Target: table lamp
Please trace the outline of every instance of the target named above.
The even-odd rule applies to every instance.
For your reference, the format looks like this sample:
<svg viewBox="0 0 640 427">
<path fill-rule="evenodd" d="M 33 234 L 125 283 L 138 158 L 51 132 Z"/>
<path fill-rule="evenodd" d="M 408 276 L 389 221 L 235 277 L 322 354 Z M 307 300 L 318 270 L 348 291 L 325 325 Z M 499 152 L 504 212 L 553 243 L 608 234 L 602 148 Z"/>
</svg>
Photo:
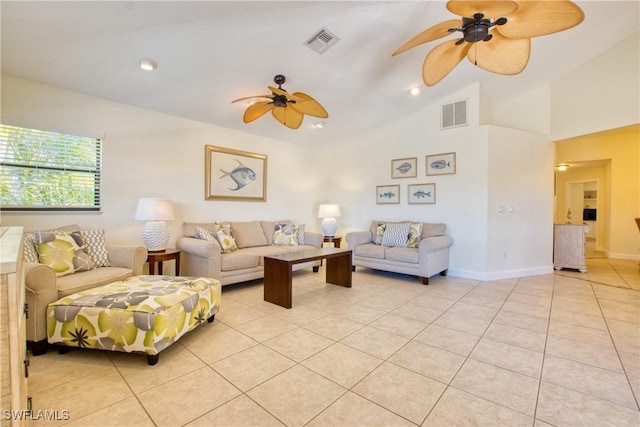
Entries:
<svg viewBox="0 0 640 427">
<path fill-rule="evenodd" d="M 162 252 L 166 250 L 170 235 L 170 231 L 165 221 L 174 219 L 174 213 L 171 199 L 153 198 L 140 198 L 137 207 L 135 215 L 135 220 L 143 220 L 147 221 L 143 229 L 142 236 L 143 241 L 149 252 Z"/>
<path fill-rule="evenodd" d="M 335 235 L 337 228 L 337 223 L 336 218 L 341 216 L 339 205 L 335 204 L 322 204 L 319 208 L 318 217 L 323 218 L 322 223 L 322 231 L 325 236 L 332 237 Z"/>
</svg>

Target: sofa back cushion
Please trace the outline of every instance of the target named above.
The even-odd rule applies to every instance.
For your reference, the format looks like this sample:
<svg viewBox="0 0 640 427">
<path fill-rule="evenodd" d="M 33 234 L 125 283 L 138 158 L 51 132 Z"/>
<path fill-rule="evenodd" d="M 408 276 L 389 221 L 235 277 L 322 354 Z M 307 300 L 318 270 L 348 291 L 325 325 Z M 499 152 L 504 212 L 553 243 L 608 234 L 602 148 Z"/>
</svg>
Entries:
<svg viewBox="0 0 640 427">
<path fill-rule="evenodd" d="M 397 223 L 408 222 L 414 224 L 417 222 L 413 221 L 395 221 L 373 220 L 371 223 L 370 229 L 374 243 L 380 244 L 381 242 L 382 235 L 385 230 L 384 224 L 392 224 Z M 440 223 L 423 223 L 421 239 L 425 238 L 437 236 L 444 235 L 446 228 L 446 224 Z M 379 239 L 380 241 L 376 242 L 376 237 L 379 233 Z"/>
<path fill-rule="evenodd" d="M 242 248 L 260 246 L 267 246 L 268 242 L 267 238 L 259 221 L 251 221 L 247 222 L 231 222 L 231 229 L 238 248 Z"/>
</svg>

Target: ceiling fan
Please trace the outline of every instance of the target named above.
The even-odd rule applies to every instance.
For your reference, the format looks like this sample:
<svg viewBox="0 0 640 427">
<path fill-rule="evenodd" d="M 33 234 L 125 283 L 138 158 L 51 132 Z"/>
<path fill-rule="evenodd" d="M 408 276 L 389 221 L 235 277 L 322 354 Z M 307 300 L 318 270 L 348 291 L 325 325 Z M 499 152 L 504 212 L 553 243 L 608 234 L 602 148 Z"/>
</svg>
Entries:
<svg viewBox="0 0 640 427">
<path fill-rule="evenodd" d="M 459 64 L 465 56 L 475 65 L 488 71 L 505 75 L 514 75 L 523 71 L 529 60 L 531 38 L 563 31 L 578 25 L 584 18 L 584 13 L 576 4 L 568 0 L 555 0 L 551 1 L 535 0 L 449 0 L 446 5 L 448 10 L 463 19 L 453 19 L 445 21 L 428 28 L 408 41 L 394 52 L 392 57 L 424 43 L 439 39 L 453 33 L 461 33 L 462 38 L 447 41 L 436 46 L 427 55 L 423 64 L 423 81 L 428 86 L 434 86 Z"/>
<path fill-rule="evenodd" d="M 237 99 L 231 102 L 233 103 L 249 99 L 260 98 L 268 98 L 270 101 L 258 101 L 249 106 L 245 111 L 243 118 L 244 123 L 249 123 L 257 119 L 270 111 L 277 120 L 284 125 L 292 129 L 296 129 L 300 127 L 305 114 L 321 118 L 327 118 L 328 114 L 324 108 L 312 97 L 302 92 L 295 92 L 291 94 L 282 88 L 282 85 L 286 80 L 284 75 L 279 74 L 274 77 L 274 81 L 279 87 L 268 86 L 271 94 L 251 96 Z"/>
</svg>

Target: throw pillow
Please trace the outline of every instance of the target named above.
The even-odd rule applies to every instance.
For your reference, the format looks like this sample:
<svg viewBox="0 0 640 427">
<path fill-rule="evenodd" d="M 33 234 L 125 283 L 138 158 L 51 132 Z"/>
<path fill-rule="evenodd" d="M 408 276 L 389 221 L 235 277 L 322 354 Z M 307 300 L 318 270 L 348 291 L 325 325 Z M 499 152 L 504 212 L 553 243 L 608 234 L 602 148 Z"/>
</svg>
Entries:
<svg viewBox="0 0 640 427">
<path fill-rule="evenodd" d="M 382 243 L 383 236 L 386 228 L 386 224 L 384 223 L 379 223 L 376 227 L 376 234 L 374 235 L 373 242 L 374 244 L 381 245 Z"/>
<path fill-rule="evenodd" d="M 422 235 L 423 223 L 410 223 L 410 225 L 407 243 L 407 247 L 414 248 L 418 247 L 421 240 Z"/>
<path fill-rule="evenodd" d="M 407 243 L 410 225 L 409 223 L 387 223 L 383 236 L 382 241 L 382 246 L 395 247 L 407 247 Z"/>
<path fill-rule="evenodd" d="M 205 240 L 211 242 L 217 242 L 216 233 L 210 231 L 200 226 L 196 226 L 196 238 L 198 239 Z"/>
<path fill-rule="evenodd" d="M 109 267 L 110 265 L 106 244 L 105 233 L 105 229 L 96 229 L 94 230 L 84 230 L 79 231 L 84 243 L 84 249 L 89 256 L 92 262 L 95 267 Z"/>
<path fill-rule="evenodd" d="M 291 224 L 276 224 L 274 233 L 273 238 L 274 245 L 285 246 L 296 246 L 300 244 L 300 237 L 302 234 L 302 242 L 304 242 L 304 225 L 298 226 Z"/>
<path fill-rule="evenodd" d="M 61 277 L 75 272 L 89 270 L 94 268 L 89 257 L 83 250 L 83 243 L 80 232 L 35 232 L 36 246 L 40 262 L 49 266 L 55 271 L 57 277 Z"/>
<path fill-rule="evenodd" d="M 238 248 L 234 238 L 231 234 L 230 228 L 226 227 L 222 227 L 216 234 L 217 239 L 220 245 L 223 252 L 228 253 L 234 251 Z"/>
<path fill-rule="evenodd" d="M 34 233 L 25 233 L 24 235 L 23 258 L 25 262 L 38 263 L 39 261 L 39 256 L 36 247 L 35 237 Z"/>
</svg>

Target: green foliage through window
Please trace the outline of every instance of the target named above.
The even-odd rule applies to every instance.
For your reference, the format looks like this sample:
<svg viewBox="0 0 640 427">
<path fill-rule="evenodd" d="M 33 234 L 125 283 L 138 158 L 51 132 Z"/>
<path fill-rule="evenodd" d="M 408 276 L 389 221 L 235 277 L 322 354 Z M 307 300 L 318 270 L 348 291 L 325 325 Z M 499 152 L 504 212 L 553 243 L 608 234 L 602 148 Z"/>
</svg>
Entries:
<svg viewBox="0 0 640 427">
<path fill-rule="evenodd" d="M 99 210 L 101 205 L 100 194 L 101 159 L 101 139 L 76 136 L 11 126 L 0 124 L 0 209 L 8 210 Z"/>
</svg>

